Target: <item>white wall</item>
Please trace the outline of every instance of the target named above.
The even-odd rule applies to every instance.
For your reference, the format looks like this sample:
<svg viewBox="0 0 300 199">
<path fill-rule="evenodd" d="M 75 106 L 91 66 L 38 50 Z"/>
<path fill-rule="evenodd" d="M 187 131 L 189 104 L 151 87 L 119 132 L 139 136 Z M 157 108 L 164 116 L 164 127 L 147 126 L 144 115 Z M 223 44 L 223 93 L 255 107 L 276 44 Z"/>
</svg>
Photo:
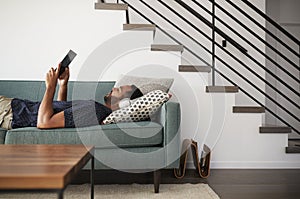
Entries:
<svg viewBox="0 0 300 199">
<path fill-rule="evenodd" d="M 0 64 L 3 69 L 0 75 L 0 79 L 44 79 L 44 75 L 50 66 L 56 66 L 70 49 L 72 49 L 79 54 L 72 64 L 72 78 L 75 79 L 81 66 L 91 52 L 102 43 L 117 34 L 121 33 L 121 27 L 125 20 L 124 18 L 125 14 L 121 12 L 103 12 L 94 10 L 94 0 L 79 0 L 75 1 L 69 0 L 55 0 L 51 1 L 43 0 L 32 0 L 22 1 L 12 0 L 10 1 L 4 0 L 0 2 L 1 7 L 0 18 L 1 31 L 0 32 L 0 41 L 1 45 L 0 52 L 1 56 L 0 60 Z"/>
<path fill-rule="evenodd" d="M 203 91 L 210 81 L 210 74 L 189 74 L 176 72 L 179 64 L 185 62 L 192 62 L 190 58 L 182 59 L 180 53 L 156 52 L 150 52 L 150 44 L 154 42 L 152 32 L 122 32 L 122 26 L 125 21 L 125 12 L 115 11 L 106 11 L 94 10 L 94 0 L 58 0 L 54 1 L 36 0 L 19 1 L 15 0 L 1 0 L 0 5 L 0 63 L 2 71 L 0 75 L 0 79 L 12 79 L 39 80 L 44 79 L 44 75 L 50 66 L 55 66 L 71 48 L 79 54 L 70 67 L 73 80 L 116 80 L 121 73 L 137 75 L 145 75 L 155 77 L 173 77 L 175 81 L 171 91 L 176 99 L 181 103 L 182 113 L 182 139 L 193 138 L 201 144 L 205 143 L 213 149 L 213 167 L 217 168 L 290 167 L 299 167 L 299 156 L 291 155 L 287 156 L 284 152 L 284 148 L 288 143 L 285 135 L 278 136 L 270 135 L 265 136 L 258 133 L 258 128 L 262 120 L 261 115 L 235 115 L 231 113 L 232 106 L 238 101 L 251 103 L 247 100 L 235 99 L 235 94 L 208 94 Z M 264 1 L 258 0 L 253 1 L 264 10 Z M 167 40 L 156 37 L 155 44 Z M 228 84 L 219 78 L 218 83 L 223 84 Z M 199 51 L 203 57 L 208 55 Z M 252 147 L 259 143 L 261 147 Z M 268 161 L 267 167 L 262 163 Z"/>
</svg>

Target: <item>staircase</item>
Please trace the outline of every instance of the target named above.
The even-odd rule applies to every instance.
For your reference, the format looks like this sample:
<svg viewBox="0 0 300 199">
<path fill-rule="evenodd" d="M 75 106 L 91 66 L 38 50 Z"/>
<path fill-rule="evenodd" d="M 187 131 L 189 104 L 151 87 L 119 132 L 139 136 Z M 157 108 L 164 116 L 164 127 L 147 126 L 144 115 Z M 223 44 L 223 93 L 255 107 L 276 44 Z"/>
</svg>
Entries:
<svg viewBox="0 0 300 199">
<path fill-rule="evenodd" d="M 300 82 L 296 77 L 276 62 L 259 47 L 255 45 L 252 41 L 229 25 L 216 14 L 222 12 L 222 16 L 226 15 L 236 22 L 248 32 L 247 34 L 251 34 L 268 47 L 281 56 L 290 64 L 299 69 L 299 64 L 293 63 L 284 55 L 265 41 L 256 33 L 240 21 L 225 8 L 214 0 L 208 0 L 212 7 L 211 11 L 195 0 L 191 0 L 191 5 L 181 0 L 175 0 L 171 6 L 168 1 L 159 0 L 151 6 L 151 3 L 142 0 L 137 3 L 122 0 L 115 3 L 106 3 L 102 1 L 95 3 L 95 9 L 106 10 L 120 10 L 126 12 L 126 24 L 123 24 L 123 31 L 153 31 L 154 38 L 157 34 L 158 30 L 176 43 L 166 44 L 152 44 L 150 48 L 152 52 L 169 52 L 190 53 L 202 62 L 201 64 L 183 63 L 178 66 L 178 72 L 186 74 L 204 74 L 211 75 L 208 79 L 212 82 L 203 88 L 208 96 L 217 97 L 222 93 L 232 106 L 231 109 L 232 118 L 236 118 L 236 123 L 240 120 L 247 124 L 247 119 L 252 120 L 257 124 L 256 129 L 259 134 L 255 135 L 256 139 L 261 139 L 265 142 L 272 142 L 272 140 L 276 140 L 274 144 L 280 145 L 277 150 L 278 151 L 285 148 L 285 153 L 300 153 L 300 148 L 296 143 L 292 146 L 288 146 L 288 138 L 287 134 L 294 132 L 300 133 L 300 129 L 296 126 L 290 123 L 288 119 L 278 115 L 271 108 L 266 106 L 262 97 L 273 100 L 276 105 L 284 110 L 291 117 L 295 120 L 299 121 L 292 111 L 283 106 L 277 102 L 262 88 L 257 85 L 243 73 L 251 74 L 265 85 L 269 86 L 278 94 L 282 96 L 298 109 L 299 105 L 284 93 L 268 82 L 256 71 L 261 71 L 272 76 L 293 93 L 300 93 L 297 90 L 278 77 L 261 63 L 254 56 L 253 51 L 266 59 L 271 60 L 279 69 L 283 71 L 291 78 L 295 81 Z M 161 25 L 156 23 L 151 19 L 152 15 L 158 17 L 163 21 L 171 26 L 203 49 L 203 51 L 211 56 L 211 60 L 208 61 L 183 42 L 178 39 L 170 33 Z M 191 35 L 185 30 L 162 14 L 157 8 L 154 8 L 154 4 L 180 19 L 212 44 L 208 46 Z M 299 45 L 299 41 L 283 29 L 276 23 L 247 0 L 241 0 L 244 6 L 248 6 L 250 10 L 254 11 L 263 17 L 263 19 L 270 22 L 280 31 L 286 34 L 291 40 Z M 224 0 L 228 6 L 248 18 L 260 28 L 268 34 L 273 34 L 264 28 L 257 20 L 250 16 L 242 9 L 230 0 Z M 203 23 L 211 29 L 210 37 L 181 14 L 178 10 L 187 13 Z M 263 115 L 267 112 L 277 118 L 283 125 L 278 126 L 263 124 Z M 235 95 L 240 93 L 249 98 L 255 104 L 247 105 L 235 105 Z M 144 24 L 134 23 L 131 24 L 129 18 L 129 11 L 135 13 L 148 22 Z M 239 66 L 238 68 L 218 54 L 221 52 L 235 61 Z M 289 50 L 296 56 L 300 57 L 299 53 L 289 47 L 289 46 L 282 42 L 280 43 Z M 201 15 L 204 13 L 212 17 L 211 22 Z M 222 78 L 227 85 L 219 85 L 218 78 Z M 143 6 L 144 10 L 148 10 L 147 14 L 139 10 L 138 6 Z M 228 28 L 226 32 L 216 26 L 217 22 L 219 26 Z M 253 66 L 253 67 L 244 61 L 245 59 L 250 60 Z M 232 153 L 239 148 L 232 147 Z M 230 78 L 227 74 L 230 74 L 236 78 Z M 251 47 L 250 51 L 244 46 Z M 227 34 L 228 31 L 232 31 L 232 34 Z M 223 42 L 218 42 L 221 37 Z M 275 39 L 281 41 L 274 35 Z M 220 135 L 217 139 L 222 139 Z M 283 160 L 288 162 L 288 158 Z M 203 13 L 200 13 L 201 8 Z M 237 135 L 242 140 L 243 138 Z"/>
</svg>

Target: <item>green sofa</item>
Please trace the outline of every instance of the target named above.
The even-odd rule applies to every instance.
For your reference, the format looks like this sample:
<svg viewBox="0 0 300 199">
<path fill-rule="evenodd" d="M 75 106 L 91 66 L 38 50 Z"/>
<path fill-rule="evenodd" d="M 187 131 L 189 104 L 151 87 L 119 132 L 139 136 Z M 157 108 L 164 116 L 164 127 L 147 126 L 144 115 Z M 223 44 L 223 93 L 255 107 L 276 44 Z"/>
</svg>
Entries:
<svg viewBox="0 0 300 199">
<path fill-rule="evenodd" d="M 162 107 L 155 117 L 155 121 L 149 121 L 100 125 L 81 128 L 70 128 L 42 130 L 32 127 L 7 130 L 0 128 L 0 144 L 74 144 L 95 145 L 95 170 L 106 169 L 115 169 L 130 172 L 146 172 L 153 171 L 155 176 L 159 178 L 160 174 L 159 170 L 165 168 L 178 168 L 180 152 L 180 105 L 176 102 L 167 102 Z M 34 101 L 41 101 L 45 91 L 45 85 L 44 81 L 30 81 L 0 80 L 0 94 L 8 97 L 26 99 Z M 68 100 L 85 99 L 93 99 L 103 104 L 103 96 L 110 91 L 115 82 L 111 81 L 93 82 L 75 82 L 70 81 L 68 91 Z M 154 177 L 155 187 L 155 191 L 158 192 L 159 180 Z M 84 169 L 90 168 L 88 164 Z"/>
</svg>

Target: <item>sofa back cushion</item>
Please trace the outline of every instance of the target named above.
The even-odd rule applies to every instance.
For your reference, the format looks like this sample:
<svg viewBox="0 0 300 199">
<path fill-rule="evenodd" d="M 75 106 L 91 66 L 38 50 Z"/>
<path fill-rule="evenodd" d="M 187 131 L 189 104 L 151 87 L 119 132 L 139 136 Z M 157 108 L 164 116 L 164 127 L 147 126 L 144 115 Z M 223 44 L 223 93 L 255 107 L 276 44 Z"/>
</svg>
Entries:
<svg viewBox="0 0 300 199">
<path fill-rule="evenodd" d="M 13 98 L 27 99 L 33 101 L 41 101 L 43 97 L 45 90 L 45 85 L 44 81 L 30 81 L 8 80 L 0 80 L 0 95 L 2 95 Z M 114 81 L 89 82 L 71 81 L 70 80 L 68 90 L 68 100 L 88 99 L 92 99 L 102 103 L 104 102 L 103 97 L 111 90 L 115 83 Z M 56 93 L 54 100 L 57 98 L 57 91 Z"/>
<path fill-rule="evenodd" d="M 14 98 L 28 99 L 29 100 L 36 101 L 38 100 L 39 92 L 40 92 L 42 83 L 44 84 L 43 82 L 39 81 L 29 81 L 9 80 L 1 80 L 0 83 L 0 95 L 3 95 L 7 97 Z"/>
</svg>

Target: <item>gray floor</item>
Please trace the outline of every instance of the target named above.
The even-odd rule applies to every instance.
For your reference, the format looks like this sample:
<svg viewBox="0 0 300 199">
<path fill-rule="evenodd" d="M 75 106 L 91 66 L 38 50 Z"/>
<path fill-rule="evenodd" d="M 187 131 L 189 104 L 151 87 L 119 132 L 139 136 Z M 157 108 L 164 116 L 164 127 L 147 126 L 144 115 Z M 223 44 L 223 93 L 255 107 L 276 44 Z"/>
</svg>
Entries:
<svg viewBox="0 0 300 199">
<path fill-rule="evenodd" d="M 242 198 L 245 199 L 264 199 L 268 198 L 277 199 L 300 199 L 300 170 L 213 170 L 212 174 L 208 180 L 208 183 L 221 198 L 236 199 Z"/>
</svg>

